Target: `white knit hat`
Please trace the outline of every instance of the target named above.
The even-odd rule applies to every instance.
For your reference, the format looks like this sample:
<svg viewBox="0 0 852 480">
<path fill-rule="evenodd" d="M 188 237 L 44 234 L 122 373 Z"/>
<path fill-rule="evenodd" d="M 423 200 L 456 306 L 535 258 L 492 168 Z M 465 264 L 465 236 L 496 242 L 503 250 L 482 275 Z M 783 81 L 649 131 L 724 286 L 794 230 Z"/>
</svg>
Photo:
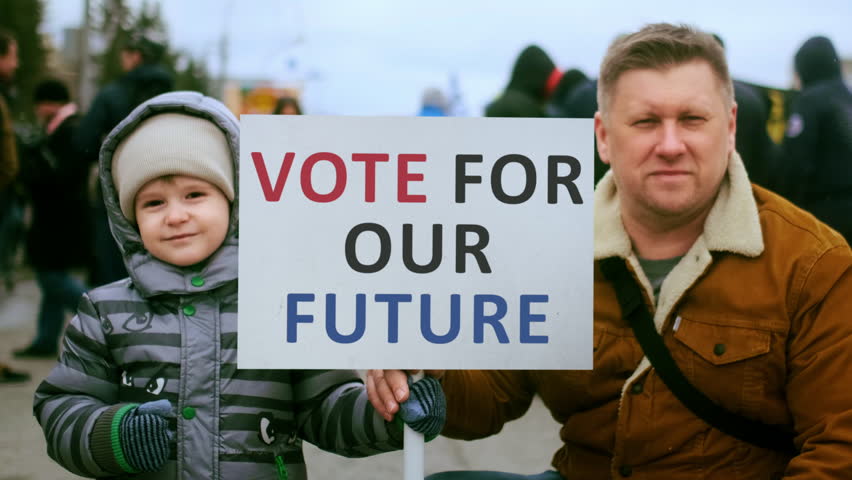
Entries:
<svg viewBox="0 0 852 480">
<path fill-rule="evenodd" d="M 167 175 L 185 175 L 200 178 L 218 187 L 231 202 L 234 198 L 234 179 L 231 152 L 223 131 L 210 121 L 199 117 L 174 113 L 161 113 L 142 121 L 117 147 L 112 162 L 112 178 L 119 197 L 121 211 L 128 220 L 135 223 L 135 197 L 139 190 L 151 180 Z"/>
</svg>

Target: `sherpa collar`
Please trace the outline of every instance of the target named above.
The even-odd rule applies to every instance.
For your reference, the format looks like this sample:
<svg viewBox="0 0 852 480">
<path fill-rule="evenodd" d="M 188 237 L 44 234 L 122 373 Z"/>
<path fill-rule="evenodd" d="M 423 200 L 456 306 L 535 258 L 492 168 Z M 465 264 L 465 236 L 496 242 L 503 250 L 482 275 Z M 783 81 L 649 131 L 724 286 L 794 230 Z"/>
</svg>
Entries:
<svg viewBox="0 0 852 480">
<path fill-rule="evenodd" d="M 727 172 L 716 200 L 705 222 L 704 232 L 699 239 L 709 251 L 725 251 L 750 257 L 757 257 L 765 250 L 756 203 L 753 197 L 752 190 L 745 168 L 739 155 L 734 152 L 729 163 Z M 627 258 L 632 257 L 632 245 L 621 220 L 621 211 L 611 170 L 601 180 L 594 192 L 594 229 L 595 241 L 594 256 L 595 260 L 616 256 Z"/>
</svg>

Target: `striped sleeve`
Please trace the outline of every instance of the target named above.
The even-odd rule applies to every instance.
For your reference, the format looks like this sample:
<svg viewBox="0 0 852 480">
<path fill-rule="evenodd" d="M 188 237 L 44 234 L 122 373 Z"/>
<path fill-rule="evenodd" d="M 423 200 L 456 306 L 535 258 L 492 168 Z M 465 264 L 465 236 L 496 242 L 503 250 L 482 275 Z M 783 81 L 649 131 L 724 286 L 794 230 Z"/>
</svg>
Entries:
<svg viewBox="0 0 852 480">
<path fill-rule="evenodd" d="M 356 373 L 348 370 L 292 371 L 295 404 L 297 411 L 297 423 L 300 427 L 300 437 L 324 450 L 348 457 L 362 457 L 401 449 L 403 440 L 402 425 L 395 423 L 388 423 L 375 411 L 368 400 L 365 386 Z"/>
<path fill-rule="evenodd" d="M 71 472 L 85 477 L 99 477 L 119 473 L 106 471 L 94 460 L 93 451 L 104 446 L 93 445 L 91 438 L 96 421 L 103 413 L 115 408 L 118 390 L 117 367 L 110 362 L 110 357 L 98 313 L 88 295 L 84 295 L 78 307 L 78 312 L 66 329 L 61 356 L 58 363 L 36 390 L 34 401 L 34 413 L 45 435 L 48 455 L 62 466 Z"/>
</svg>

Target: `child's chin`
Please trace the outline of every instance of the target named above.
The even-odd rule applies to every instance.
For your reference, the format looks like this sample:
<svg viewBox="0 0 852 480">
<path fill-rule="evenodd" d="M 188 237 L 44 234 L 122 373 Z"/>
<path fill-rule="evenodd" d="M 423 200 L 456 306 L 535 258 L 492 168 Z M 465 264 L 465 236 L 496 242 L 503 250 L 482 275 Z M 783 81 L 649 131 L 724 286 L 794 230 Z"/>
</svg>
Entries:
<svg viewBox="0 0 852 480">
<path fill-rule="evenodd" d="M 204 261 L 208 257 L 199 255 L 179 255 L 177 256 L 172 256 L 164 260 L 169 263 L 176 266 L 181 267 L 187 267 L 195 265 Z"/>
</svg>

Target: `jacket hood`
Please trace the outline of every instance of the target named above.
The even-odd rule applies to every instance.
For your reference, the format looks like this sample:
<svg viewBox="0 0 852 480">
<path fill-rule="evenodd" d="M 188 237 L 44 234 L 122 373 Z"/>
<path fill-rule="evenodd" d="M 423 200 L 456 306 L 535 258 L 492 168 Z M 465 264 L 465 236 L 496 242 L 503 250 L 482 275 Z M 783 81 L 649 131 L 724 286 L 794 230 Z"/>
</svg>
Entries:
<svg viewBox="0 0 852 480">
<path fill-rule="evenodd" d="M 548 80 L 556 67 L 554 63 L 545 51 L 536 45 L 532 45 L 525 48 L 519 55 L 514 65 L 509 84 L 508 89 L 518 90 L 528 94 L 540 101 L 545 100 Z"/>
<path fill-rule="evenodd" d="M 112 233 L 122 254 L 126 267 L 135 287 L 146 297 L 167 293 L 177 294 L 212 290 L 237 278 L 239 159 L 239 123 L 235 116 L 219 101 L 196 92 L 182 91 L 162 94 L 143 103 L 136 108 L 110 132 L 104 141 L 99 154 L 99 172 L 105 205 Z M 112 177 L 112 161 L 117 145 L 133 131 L 143 120 L 160 113 L 177 113 L 195 116 L 211 121 L 223 131 L 228 142 L 233 163 L 235 197 L 231 205 L 229 229 L 222 246 L 199 266 L 180 267 L 161 261 L 150 254 L 144 247 L 137 227 L 129 222 L 122 214 L 116 189 Z M 202 287 L 193 286 L 192 279 L 199 276 L 204 279 Z"/>
<path fill-rule="evenodd" d="M 577 69 L 569 69 L 563 73 L 558 83 L 546 108 L 548 115 L 552 117 L 572 117 L 567 107 L 569 100 L 574 92 L 588 81 L 588 77 L 581 71 Z"/>
<path fill-rule="evenodd" d="M 836 51 L 831 41 L 827 38 L 823 36 L 816 36 L 807 40 L 797 52 L 795 56 L 795 69 L 800 78 L 803 87 L 807 86 L 813 83 L 841 77 L 841 70 Z"/>
</svg>

